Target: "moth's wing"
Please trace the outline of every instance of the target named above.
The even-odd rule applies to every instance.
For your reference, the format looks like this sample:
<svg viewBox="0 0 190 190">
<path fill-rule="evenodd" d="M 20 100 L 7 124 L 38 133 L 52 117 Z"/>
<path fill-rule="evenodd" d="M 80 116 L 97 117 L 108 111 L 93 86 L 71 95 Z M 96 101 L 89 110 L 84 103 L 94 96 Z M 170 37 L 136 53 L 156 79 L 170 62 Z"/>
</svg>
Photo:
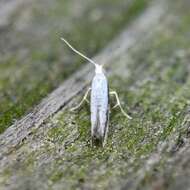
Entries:
<svg viewBox="0 0 190 190">
<path fill-rule="evenodd" d="M 107 141 L 108 132 L 109 128 L 109 106 L 108 104 L 107 116 L 107 120 L 105 129 L 104 133 L 104 137 L 102 141 L 102 146 L 104 147 Z"/>
<path fill-rule="evenodd" d="M 91 96 L 91 126 L 96 138 L 103 144 L 105 138 L 105 134 L 107 135 L 108 116 L 109 112 L 108 107 L 108 101 L 109 97 L 108 88 L 108 83 L 106 77 L 102 74 L 98 74 L 93 78 Z M 96 131 L 94 130 L 97 129 Z"/>
<path fill-rule="evenodd" d="M 93 146 L 95 143 L 98 136 L 98 129 L 99 121 L 98 106 L 98 102 L 96 96 L 97 91 L 96 90 L 93 86 L 92 84 L 91 99 L 90 107 L 91 113 L 91 145 Z"/>
<path fill-rule="evenodd" d="M 106 143 L 108 134 L 109 120 L 109 94 L 108 89 L 106 90 L 105 91 L 104 97 L 101 102 L 102 105 L 100 110 L 99 111 L 99 119 L 100 117 L 99 123 L 100 121 L 101 135 L 102 145 L 103 147 Z"/>
</svg>

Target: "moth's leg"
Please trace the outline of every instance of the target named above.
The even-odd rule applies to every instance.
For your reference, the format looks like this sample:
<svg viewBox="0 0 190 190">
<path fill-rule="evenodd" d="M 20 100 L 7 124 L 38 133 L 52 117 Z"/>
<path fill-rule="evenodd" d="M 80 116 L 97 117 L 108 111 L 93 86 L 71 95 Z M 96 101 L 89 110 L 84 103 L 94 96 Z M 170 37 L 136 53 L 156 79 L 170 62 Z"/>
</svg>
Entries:
<svg viewBox="0 0 190 190">
<path fill-rule="evenodd" d="M 75 111 L 75 110 L 79 109 L 84 102 L 85 101 L 89 103 L 89 101 L 87 99 L 88 93 L 90 92 L 91 88 L 89 88 L 86 92 L 83 98 L 79 104 L 75 107 L 71 108 L 71 111 Z"/>
<path fill-rule="evenodd" d="M 123 109 L 120 102 L 118 95 L 116 91 L 112 91 L 111 90 L 110 95 L 114 95 L 116 99 L 117 103 L 113 108 L 113 109 L 117 107 L 119 107 L 124 116 L 125 116 L 129 119 L 132 119 L 132 117 L 127 114 Z"/>
</svg>

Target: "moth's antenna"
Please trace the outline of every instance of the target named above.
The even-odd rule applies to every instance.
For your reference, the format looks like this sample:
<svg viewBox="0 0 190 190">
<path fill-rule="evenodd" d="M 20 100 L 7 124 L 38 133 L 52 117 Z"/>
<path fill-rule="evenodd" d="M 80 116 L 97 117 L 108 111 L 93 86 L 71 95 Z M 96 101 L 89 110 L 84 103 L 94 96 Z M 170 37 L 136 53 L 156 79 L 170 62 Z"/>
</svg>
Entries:
<svg viewBox="0 0 190 190">
<path fill-rule="evenodd" d="M 81 56 L 90 62 L 95 65 L 96 68 L 97 66 L 99 65 L 92 60 L 81 53 L 73 47 L 72 47 L 70 43 L 62 37 L 61 40 L 65 42 L 73 51 Z"/>
</svg>

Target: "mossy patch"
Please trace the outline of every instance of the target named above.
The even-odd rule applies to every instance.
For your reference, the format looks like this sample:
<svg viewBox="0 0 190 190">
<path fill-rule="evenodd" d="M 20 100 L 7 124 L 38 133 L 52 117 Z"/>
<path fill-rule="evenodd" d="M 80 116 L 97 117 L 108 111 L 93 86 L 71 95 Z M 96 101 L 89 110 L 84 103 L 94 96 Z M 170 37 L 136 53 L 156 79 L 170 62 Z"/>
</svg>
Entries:
<svg viewBox="0 0 190 190">
<path fill-rule="evenodd" d="M 7 31 L 1 34 L 11 43 L 0 43 L 0 47 L 2 46 L 2 52 L 0 68 L 0 134 L 17 119 L 25 114 L 44 97 L 68 77 L 72 73 L 80 67 L 84 62 L 81 58 L 75 55 L 59 40 L 62 35 L 70 41 L 75 47 L 89 56 L 93 56 L 99 51 L 125 26 L 142 10 L 144 9 L 148 2 L 147 0 L 133 1 L 107 1 L 93 0 L 86 2 L 81 7 L 81 2 L 73 0 L 71 1 L 53 1 L 55 2 L 41 0 L 30 4 L 21 6 L 22 10 L 16 11 L 11 18 L 11 23 Z"/>
<path fill-rule="evenodd" d="M 190 31 L 187 7 L 184 0 L 181 6 L 173 5 L 158 27 L 153 29 L 153 34 L 149 35 L 127 52 L 123 52 L 120 58 L 119 69 L 117 62 L 113 65 L 113 72 L 109 79 L 110 87 L 118 92 L 123 108 L 134 118 L 130 121 L 123 116 L 119 109 L 112 110 L 110 120 L 108 141 L 104 149 L 90 146 L 90 118 L 89 105 L 87 104 L 77 113 L 72 113 L 68 110 L 62 110 L 55 116 L 42 125 L 33 136 L 32 140 L 25 144 L 35 147 L 35 150 L 27 149 L 26 158 L 25 163 L 31 163 L 20 168 L 17 176 L 25 175 L 30 181 L 32 176 L 40 182 L 46 181 L 51 189 L 63 188 L 68 189 L 120 189 L 124 187 L 131 189 L 156 189 L 154 188 L 167 189 L 177 187 L 175 181 L 178 181 L 177 168 L 181 163 L 173 160 L 179 149 L 186 143 L 184 139 L 188 138 L 189 116 L 190 82 L 188 66 L 189 48 L 188 39 L 180 37 L 186 35 Z M 160 159 L 152 166 L 148 161 L 155 154 Z M 189 165 L 185 162 L 183 168 L 188 174 Z M 9 175 L 15 176 L 15 169 L 9 170 Z M 183 176 L 183 181 L 189 180 L 188 176 Z M 185 22 L 178 22 L 176 17 Z M 159 150 L 164 144 L 166 145 L 164 149 Z M 114 106 L 114 98 L 110 101 Z M 7 173 L 6 168 L 3 172 Z M 13 165 L 16 164 L 13 160 Z"/>
</svg>

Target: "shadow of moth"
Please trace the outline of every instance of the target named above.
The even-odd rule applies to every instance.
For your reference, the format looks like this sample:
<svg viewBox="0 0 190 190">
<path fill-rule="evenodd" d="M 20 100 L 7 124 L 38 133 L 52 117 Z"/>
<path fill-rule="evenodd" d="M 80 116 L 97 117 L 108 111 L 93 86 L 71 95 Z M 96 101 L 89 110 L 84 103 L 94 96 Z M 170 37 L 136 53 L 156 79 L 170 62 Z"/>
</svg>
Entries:
<svg viewBox="0 0 190 190">
<path fill-rule="evenodd" d="M 98 139 L 101 144 L 103 148 L 106 144 L 108 132 L 109 118 L 109 112 L 110 108 L 109 103 L 109 95 L 114 95 L 117 101 L 116 105 L 112 108 L 119 107 L 124 116 L 128 118 L 128 119 L 132 119 L 123 109 L 120 103 L 120 101 L 118 95 L 116 91 L 113 91 L 109 92 L 108 81 L 104 73 L 103 69 L 103 65 L 98 64 L 96 63 L 91 59 L 87 57 L 73 47 L 71 45 L 68 41 L 63 38 L 60 39 L 71 49 L 76 53 L 84 58 L 90 62 L 95 66 L 95 76 L 94 76 L 92 81 L 91 88 L 88 89 L 84 96 L 82 100 L 76 107 L 72 108 L 72 112 L 73 111 L 81 107 L 82 103 L 86 101 L 88 102 L 87 98 L 90 91 L 91 91 L 90 101 L 91 121 L 91 141 L 92 147 Z"/>
</svg>

